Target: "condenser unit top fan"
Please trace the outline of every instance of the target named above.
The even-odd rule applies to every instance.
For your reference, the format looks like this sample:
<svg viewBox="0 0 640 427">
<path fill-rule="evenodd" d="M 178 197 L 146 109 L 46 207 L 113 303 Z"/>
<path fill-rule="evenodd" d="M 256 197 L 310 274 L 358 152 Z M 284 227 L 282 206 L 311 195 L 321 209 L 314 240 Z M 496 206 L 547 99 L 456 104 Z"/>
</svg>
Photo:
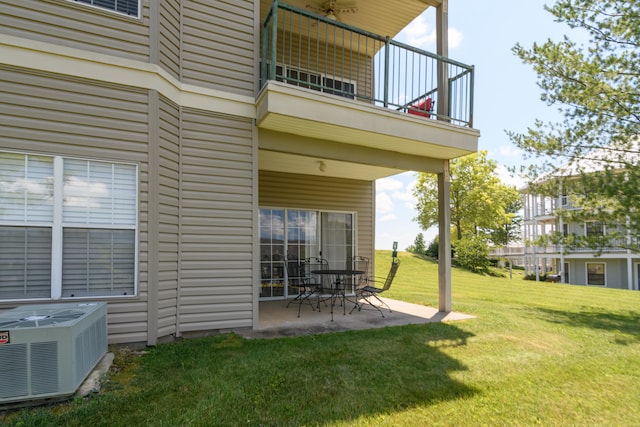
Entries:
<svg viewBox="0 0 640 427">
<path fill-rule="evenodd" d="M 306 8 L 320 14 L 329 19 L 334 20 L 339 20 L 340 14 L 355 13 L 358 11 L 358 8 L 354 2 L 350 1 L 330 0 L 326 1 L 320 5 L 312 4 L 307 4 Z"/>
<path fill-rule="evenodd" d="M 7 328 L 15 329 L 22 328 L 30 328 L 57 325 L 78 319 L 85 314 L 85 312 L 76 310 L 25 310 L 22 312 L 14 312 L 9 316 L 0 317 L 0 329 Z"/>
</svg>

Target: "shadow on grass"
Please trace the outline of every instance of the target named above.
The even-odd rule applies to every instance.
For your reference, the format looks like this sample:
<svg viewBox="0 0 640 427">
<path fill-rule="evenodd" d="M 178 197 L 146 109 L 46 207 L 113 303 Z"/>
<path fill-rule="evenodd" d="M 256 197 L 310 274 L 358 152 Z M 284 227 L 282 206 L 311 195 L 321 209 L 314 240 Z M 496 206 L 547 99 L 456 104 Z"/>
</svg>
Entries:
<svg viewBox="0 0 640 427">
<path fill-rule="evenodd" d="M 640 323 L 640 312 L 630 311 L 626 313 L 593 310 L 576 312 L 556 310 L 544 308 L 538 308 L 537 310 L 544 313 L 549 317 L 545 320 L 555 323 L 560 323 L 572 326 L 593 329 L 603 330 L 611 332 L 621 332 L 624 336 L 616 337 L 616 343 L 625 345 L 635 341 L 640 341 L 640 333 L 638 327 Z"/>
<path fill-rule="evenodd" d="M 442 350 L 447 347 L 465 345 L 470 334 L 450 324 L 439 323 L 276 339 L 261 339 L 247 340 L 233 334 L 190 340 L 158 346 L 145 355 L 135 373 L 135 379 L 127 384 L 118 384 L 116 377 L 101 394 L 88 401 L 76 403 L 60 414 L 38 412 L 41 422 L 31 422 L 27 413 L 19 421 L 21 425 L 251 425 L 319 425 L 352 420 L 364 417 L 373 419 L 393 412 L 473 395 L 477 391 L 452 378 L 451 373 L 467 368 Z"/>
</svg>

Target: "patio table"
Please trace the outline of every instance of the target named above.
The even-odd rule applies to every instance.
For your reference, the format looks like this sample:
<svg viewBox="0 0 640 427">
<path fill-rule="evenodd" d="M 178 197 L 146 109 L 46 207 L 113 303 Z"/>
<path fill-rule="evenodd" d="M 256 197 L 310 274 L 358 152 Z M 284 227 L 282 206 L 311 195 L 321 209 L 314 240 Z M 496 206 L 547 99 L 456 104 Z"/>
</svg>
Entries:
<svg viewBox="0 0 640 427">
<path fill-rule="evenodd" d="M 333 321 L 333 310 L 336 300 L 340 298 L 342 299 L 343 311 L 343 315 L 346 315 L 346 302 L 348 299 L 345 292 L 345 286 L 348 278 L 364 274 L 366 272 L 362 270 L 346 269 L 320 269 L 311 271 L 312 274 L 333 276 L 333 280 L 331 280 L 330 295 L 331 303 L 330 305 L 331 321 Z M 357 300 L 353 303 L 357 305 Z"/>
</svg>

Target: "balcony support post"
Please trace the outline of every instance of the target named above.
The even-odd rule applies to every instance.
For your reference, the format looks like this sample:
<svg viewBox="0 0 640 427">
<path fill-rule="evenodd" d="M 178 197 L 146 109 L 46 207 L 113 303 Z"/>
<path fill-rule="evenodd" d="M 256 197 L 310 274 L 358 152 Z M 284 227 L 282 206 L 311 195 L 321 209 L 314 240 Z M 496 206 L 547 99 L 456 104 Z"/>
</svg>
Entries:
<svg viewBox="0 0 640 427">
<path fill-rule="evenodd" d="M 385 42 L 385 47 L 384 70 L 384 94 L 383 99 L 384 107 L 388 109 L 389 89 L 389 78 L 390 74 L 389 70 L 390 52 L 390 37 L 386 35 Z"/>
<path fill-rule="evenodd" d="M 448 121 L 450 116 L 449 81 L 448 64 L 444 61 L 440 60 L 438 70 L 438 81 L 437 114 L 439 120 L 444 120 Z M 440 4 L 436 9 L 436 26 L 437 48 L 437 54 L 442 57 L 448 57 L 448 0 L 442 0 Z"/>
<path fill-rule="evenodd" d="M 272 8 L 273 13 L 271 17 L 272 23 L 271 43 L 270 46 L 271 51 L 270 55 L 269 72 L 269 79 L 276 79 L 276 63 L 278 39 L 278 23 L 279 9 L 278 0 L 274 0 Z"/>
<path fill-rule="evenodd" d="M 439 312 L 450 312 L 452 308 L 451 258 L 451 230 L 450 207 L 450 183 L 449 160 L 443 160 L 443 172 L 438 174 L 438 223 L 439 231 L 438 264 L 439 296 Z"/>
</svg>

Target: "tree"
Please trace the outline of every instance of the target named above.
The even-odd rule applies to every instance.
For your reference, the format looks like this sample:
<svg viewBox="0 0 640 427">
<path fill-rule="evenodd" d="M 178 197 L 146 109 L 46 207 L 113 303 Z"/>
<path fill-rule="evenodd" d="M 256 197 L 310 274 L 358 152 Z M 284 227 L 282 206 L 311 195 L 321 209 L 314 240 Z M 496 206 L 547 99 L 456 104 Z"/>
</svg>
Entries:
<svg viewBox="0 0 640 427">
<path fill-rule="evenodd" d="M 433 258 L 438 258 L 439 256 L 439 237 L 436 235 L 432 241 L 427 248 L 425 252 L 426 255 Z"/>
<path fill-rule="evenodd" d="M 514 187 L 503 184 L 496 174 L 497 163 L 487 158 L 487 151 L 480 152 L 452 160 L 450 165 L 451 185 L 451 222 L 455 232 L 456 239 L 460 240 L 465 237 L 483 234 L 491 236 L 513 223 L 517 215 L 514 207 L 519 206 L 520 196 Z M 434 174 L 420 173 L 418 177 L 417 184 L 414 190 L 414 195 L 417 199 L 417 205 L 418 215 L 416 219 L 425 230 L 438 223 L 438 201 L 437 178 Z M 500 241 L 493 243 L 505 244 L 505 237 L 501 236 Z"/>
<path fill-rule="evenodd" d="M 456 263 L 460 266 L 476 273 L 486 273 L 490 264 L 489 257 L 489 251 L 487 243 L 483 236 L 469 236 L 455 242 L 455 248 L 454 246 Z"/>
<path fill-rule="evenodd" d="M 639 1 L 603 0 L 560 0 L 552 7 L 545 6 L 557 22 L 566 23 L 577 37 L 587 36 L 587 44 L 578 44 L 567 36 L 558 42 L 550 40 L 527 49 L 518 44 L 513 50 L 526 64 L 530 64 L 538 75 L 538 84 L 542 91 L 541 99 L 549 105 L 558 108 L 563 118 L 560 123 L 545 123 L 538 120 L 524 133 L 507 132 L 515 145 L 524 150 L 528 157 L 537 159 L 537 164 L 527 170 L 533 188 L 540 194 L 574 194 L 584 209 L 580 213 L 608 222 L 625 224 L 637 235 L 640 231 L 640 194 L 637 190 L 640 186 L 640 7 Z"/>
<path fill-rule="evenodd" d="M 414 241 L 413 245 L 409 246 L 407 249 L 408 252 L 424 255 L 426 250 L 425 245 L 424 235 L 420 232 L 416 237 Z"/>
</svg>

